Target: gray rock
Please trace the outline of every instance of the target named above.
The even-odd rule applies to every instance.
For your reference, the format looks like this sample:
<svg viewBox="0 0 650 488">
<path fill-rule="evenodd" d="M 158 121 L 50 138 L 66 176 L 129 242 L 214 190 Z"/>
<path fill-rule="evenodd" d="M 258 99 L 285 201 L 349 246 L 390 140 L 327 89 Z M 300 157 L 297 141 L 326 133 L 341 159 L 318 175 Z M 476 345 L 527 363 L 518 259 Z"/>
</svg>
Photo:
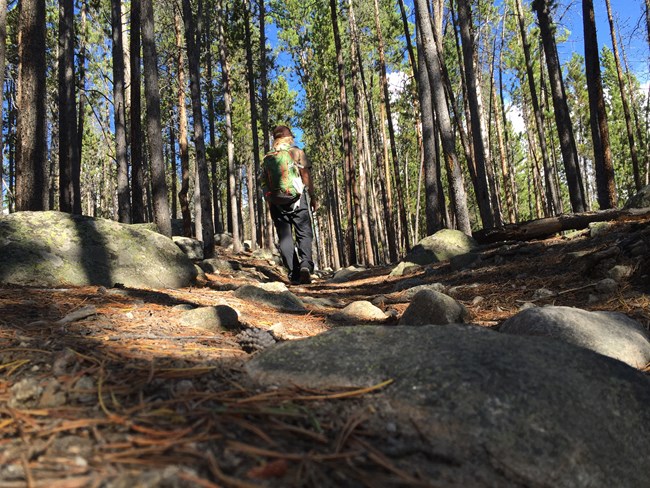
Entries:
<svg viewBox="0 0 650 488">
<path fill-rule="evenodd" d="M 537 300 L 542 299 L 554 297 L 556 296 L 556 293 L 552 291 L 545 288 L 540 288 L 535 291 L 533 295 L 533 300 Z"/>
<path fill-rule="evenodd" d="M 605 234 L 609 231 L 614 228 L 613 223 L 607 222 L 593 222 L 589 224 L 590 237 L 594 238 Z"/>
<path fill-rule="evenodd" d="M 275 281 L 274 282 L 264 283 L 259 283 L 254 286 L 256 286 L 270 292 L 278 292 L 280 293 L 288 290 L 287 286 L 283 282 Z"/>
<path fill-rule="evenodd" d="M 196 278 L 196 272 L 191 261 L 170 239 L 158 233 L 103 219 L 53 212 L 19 212 L 0 218 L 0 282 L 31 286 L 59 287 L 69 285 L 86 286 L 91 285 L 111 287 L 116 283 L 135 288 L 177 288 L 190 286 Z"/>
<path fill-rule="evenodd" d="M 421 265 L 408 261 L 402 261 L 392 270 L 389 276 L 404 276 L 416 272 L 422 268 Z"/>
<path fill-rule="evenodd" d="M 641 324 L 618 312 L 592 312 L 570 307 L 556 306 L 549 306 L 522 311 L 504 322 L 499 329 L 503 333 L 520 335 L 552 337 L 622 361 L 634 367 L 645 367 L 650 361 L 650 341 L 647 333 Z"/>
<path fill-rule="evenodd" d="M 10 389 L 10 398 L 8 402 L 8 406 L 14 408 L 19 408 L 39 399 L 43 391 L 43 388 L 38 380 L 30 377 L 22 380 L 13 385 Z"/>
<path fill-rule="evenodd" d="M 406 290 L 403 294 L 403 298 L 407 301 L 411 301 L 415 296 L 419 292 L 423 290 L 429 290 L 434 291 L 440 293 L 444 293 L 445 289 L 444 285 L 440 283 L 430 283 L 428 284 L 424 284 L 413 287 Z"/>
<path fill-rule="evenodd" d="M 603 294 L 610 294 L 616 292 L 618 289 L 618 283 L 614 279 L 610 278 L 606 278 L 596 283 L 595 290 Z"/>
<path fill-rule="evenodd" d="M 204 260 L 203 242 L 193 238 L 174 236 L 173 235 L 172 239 L 175 244 L 187 255 L 189 259 L 194 260 Z"/>
<path fill-rule="evenodd" d="M 421 326 L 424 325 L 437 325 L 457 323 L 463 323 L 468 316 L 468 312 L 464 306 L 456 300 L 444 294 L 429 289 L 425 289 L 416 293 L 411 303 L 405 311 L 399 321 L 399 325 Z"/>
<path fill-rule="evenodd" d="M 334 275 L 329 281 L 332 283 L 342 283 L 353 280 L 357 274 L 364 270 L 364 268 L 354 267 L 356 266 L 349 266 L 351 267 L 344 268 L 337 271 Z"/>
<path fill-rule="evenodd" d="M 172 311 L 183 312 L 193 310 L 197 307 L 190 304 L 179 304 L 172 307 Z"/>
<path fill-rule="evenodd" d="M 355 301 L 330 317 L 333 320 L 349 323 L 356 323 L 381 322 L 385 321 L 387 318 L 386 314 L 380 309 L 368 301 Z"/>
<path fill-rule="evenodd" d="M 449 260 L 454 257 L 464 255 L 476 250 L 479 246 L 474 239 L 459 231 L 450 229 L 443 229 L 430 236 L 423 239 L 407 254 L 404 261 L 422 265 L 426 265 L 438 262 Z"/>
<path fill-rule="evenodd" d="M 448 325 L 414 328 L 410 327 L 368 326 L 335 329 L 305 340 L 285 342 L 263 352 L 248 362 L 245 368 L 253 378 L 265 384 L 296 386 L 315 389 L 335 387 L 368 387 L 391 379 L 392 383 L 373 396 L 376 401 L 385 400 L 391 408 L 391 421 L 396 423 L 400 432 L 417 421 L 419 436 L 435 441 L 436 453 L 421 465 L 431 479 L 445 480 L 444 486 L 548 486 L 561 487 L 614 486 L 641 487 L 650 486 L 650 470 L 646 460 L 650 444 L 650 383 L 644 375 L 621 363 L 562 342 L 543 338 L 518 337 L 470 326 Z"/>
<path fill-rule="evenodd" d="M 624 208 L 628 209 L 639 208 L 646 208 L 650 207 L 650 185 L 643 188 L 635 195 L 629 199 Z"/>
<path fill-rule="evenodd" d="M 623 281 L 633 275 L 633 271 L 634 271 L 632 267 L 623 265 L 618 265 L 611 268 L 608 272 L 608 276 L 617 282 Z"/>
<path fill-rule="evenodd" d="M 231 234 L 225 233 L 221 233 L 223 234 L 215 234 L 214 238 L 215 240 L 215 245 L 227 248 L 233 245 L 233 238 Z"/>
<path fill-rule="evenodd" d="M 271 250 L 263 248 L 258 248 L 252 252 L 252 257 L 259 259 L 263 259 L 269 261 L 275 262 L 277 256 L 271 251 Z"/>
<path fill-rule="evenodd" d="M 456 271 L 464 269 L 473 268 L 480 264 L 482 260 L 481 255 L 473 251 L 468 253 L 456 256 L 450 257 L 450 265 L 452 270 Z"/>
<path fill-rule="evenodd" d="M 257 286 L 251 285 L 243 285 L 236 290 L 234 294 L 237 298 L 258 303 L 263 304 L 282 312 L 297 313 L 306 313 L 307 311 L 300 299 L 289 291 L 279 292 L 269 292 Z"/>
<path fill-rule="evenodd" d="M 341 309 L 345 307 L 345 303 L 335 298 L 328 298 L 314 297 L 304 296 L 300 298 L 304 303 L 318 307 L 325 308 L 334 308 Z"/>
<path fill-rule="evenodd" d="M 234 330 L 240 327 L 239 317 L 236 310 L 226 305 L 219 305 L 211 307 L 203 307 L 183 312 L 180 318 L 180 325 L 187 327 L 193 327 L 216 332 L 222 330 Z"/>
<path fill-rule="evenodd" d="M 210 258 L 202 261 L 198 264 L 202 270 L 203 269 L 206 273 L 229 272 L 236 271 L 241 269 L 241 265 L 235 261 L 231 262 L 227 260 L 218 258 Z"/>
</svg>

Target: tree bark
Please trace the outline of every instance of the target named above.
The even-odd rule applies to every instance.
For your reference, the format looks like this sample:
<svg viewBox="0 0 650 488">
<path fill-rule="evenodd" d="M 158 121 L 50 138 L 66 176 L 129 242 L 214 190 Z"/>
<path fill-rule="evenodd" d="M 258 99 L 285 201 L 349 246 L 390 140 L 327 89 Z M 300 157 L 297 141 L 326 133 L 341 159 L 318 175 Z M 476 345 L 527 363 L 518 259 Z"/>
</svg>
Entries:
<svg viewBox="0 0 650 488">
<path fill-rule="evenodd" d="M 183 236 L 190 237 L 193 235 L 192 230 L 192 220 L 188 197 L 190 177 L 188 137 L 188 127 L 185 92 L 186 88 L 185 71 L 185 65 L 183 57 L 183 49 L 182 20 L 177 9 L 175 9 L 175 18 L 176 50 L 178 71 L 177 75 L 178 79 L 178 102 L 179 124 L 179 143 L 181 166 L 181 188 L 178 195 L 183 222 Z"/>
<path fill-rule="evenodd" d="M 62 212 L 72 213 L 74 208 L 74 198 L 73 177 L 74 169 L 78 156 L 75 65 L 74 52 L 74 5 L 73 0 L 59 0 L 59 45 L 58 68 L 59 147 L 59 207 Z"/>
<path fill-rule="evenodd" d="M 125 110 L 125 77 L 124 54 L 121 23 L 121 0 L 111 0 L 112 37 L 113 83 L 115 134 L 117 169 L 118 221 L 124 223 L 131 223 L 131 210 L 129 190 Z"/>
<path fill-rule="evenodd" d="M 442 217 L 439 206 L 439 193 L 437 167 L 436 163 L 437 154 L 435 124 L 431 88 L 423 50 L 420 30 L 417 28 L 416 38 L 418 57 L 418 90 L 420 105 L 422 127 L 425 182 L 425 201 L 426 231 L 427 235 L 431 235 L 442 228 Z"/>
<path fill-rule="evenodd" d="M 79 97 L 77 115 L 78 119 L 76 136 L 77 140 L 77 157 L 73 164 L 72 178 L 73 190 L 73 213 L 77 215 L 82 215 L 81 176 L 81 171 L 83 140 L 86 104 L 86 72 L 87 50 L 87 21 L 88 5 L 87 0 L 81 0 L 81 33 L 79 37 Z"/>
<path fill-rule="evenodd" d="M 592 223 L 614 220 L 624 217 L 632 217 L 650 214 L 650 208 L 643 209 L 611 209 L 595 212 L 590 212 L 557 216 L 508 225 L 500 228 L 486 229 L 475 232 L 472 236 L 481 244 L 488 244 L 503 241 L 510 241 L 514 240 L 523 241 L 546 238 L 563 231 L 585 229 Z"/>
<path fill-rule="evenodd" d="M 208 118 L 209 142 L 210 146 L 209 153 L 210 169 L 212 178 L 213 214 L 215 230 L 217 234 L 223 234 L 223 225 L 221 217 L 220 180 L 217 163 L 217 154 L 216 147 L 217 143 L 215 123 L 214 91 L 213 82 L 213 66 L 212 49 L 208 47 L 206 55 L 207 86 L 206 91 Z M 211 27 L 213 19 L 209 10 L 206 14 L 206 28 L 205 37 L 207 46 L 211 46 L 213 41 Z"/>
<path fill-rule="evenodd" d="M 360 240 L 363 244 L 361 256 L 361 260 L 371 267 L 375 264 L 371 233 L 368 218 L 367 191 L 367 182 L 364 161 L 366 155 L 363 136 L 365 129 L 363 122 L 363 115 L 362 108 L 363 104 L 359 76 L 359 71 L 358 58 L 356 50 L 358 46 L 358 41 L 356 21 L 354 12 L 353 1 L 349 0 L 349 18 L 351 42 L 350 41 L 351 71 L 355 108 L 355 121 L 357 133 L 356 141 L 359 170 L 359 188 L 358 188 L 360 212 L 360 221 L 357 222 L 357 226 L 361 226 Z"/>
<path fill-rule="evenodd" d="M 170 112 L 169 123 L 169 143 L 170 163 L 169 167 L 171 176 L 171 219 L 178 219 L 177 187 L 178 185 L 176 142 L 173 124 L 173 117 Z"/>
<path fill-rule="evenodd" d="M 131 7 L 130 55 L 129 55 L 131 80 L 130 89 L 130 106 L 131 178 L 132 212 L 134 223 L 145 222 L 144 201 L 144 175 L 142 146 L 143 146 L 142 134 L 141 85 L 141 18 L 141 0 L 131 0 Z"/>
<path fill-rule="evenodd" d="M 402 229 L 402 241 L 407 252 L 410 248 L 410 243 L 404 196 L 400 175 L 394 125 L 392 115 L 389 90 L 387 78 L 383 37 L 379 16 L 379 9 L 378 0 L 374 0 L 374 5 L 375 25 L 378 44 L 380 72 L 380 76 L 383 98 L 386 111 L 386 115 L 389 134 L 390 147 L 393 165 L 393 172 L 397 194 L 399 215 Z"/>
<path fill-rule="evenodd" d="M 574 212 L 585 212 L 585 200 L 584 189 L 580 172 L 575 139 L 564 84 L 554 33 L 555 29 L 551 16 L 549 0 L 538 0 L 533 3 L 533 7 L 537 13 L 549 76 L 556 123 L 567 181 L 570 200 Z"/>
<path fill-rule="evenodd" d="M 196 157 L 195 185 L 199 190 L 200 215 L 196 216 L 195 228 L 197 238 L 203 241 L 204 254 L 207 258 L 214 254 L 214 228 L 212 216 L 212 206 L 206 157 L 201 96 L 199 59 L 200 47 L 200 38 L 196 36 L 196 30 L 193 13 L 191 7 L 190 0 L 183 0 L 182 3 L 186 42 L 188 56 L 193 118 L 193 129 Z"/>
<path fill-rule="evenodd" d="M 534 75 L 529 43 L 525 24 L 521 0 L 516 0 L 515 2 L 519 27 L 525 59 L 527 77 L 534 116 L 536 131 L 538 138 L 544 172 L 545 183 L 546 205 L 543 207 L 548 210 L 549 215 L 555 214 L 559 212 L 561 207 L 560 199 L 555 184 L 555 172 L 550 162 L 544 126 L 543 115 L 540 106 Z"/>
<path fill-rule="evenodd" d="M 593 0 L 582 0 L 585 50 L 585 64 L 590 111 L 590 120 L 593 143 L 598 201 L 601 210 L 616 207 L 617 195 L 615 183 L 605 104 L 603 92 L 595 18 Z"/>
<path fill-rule="evenodd" d="M 253 146 L 253 194 L 249 196 L 251 228 L 251 246 L 253 250 L 259 245 L 262 246 L 262 225 L 261 213 L 264 207 L 261 190 L 257 184 L 257 177 L 260 173 L 260 154 L 258 128 L 257 92 L 255 78 L 255 73 L 253 61 L 252 40 L 250 27 L 251 9 L 251 2 L 254 0 L 244 0 L 244 11 L 245 17 L 244 21 L 245 33 L 246 61 L 249 100 L 251 119 L 251 130 Z"/>
<path fill-rule="evenodd" d="M 163 148 L 159 82 L 157 56 L 154 33 L 154 16 L 152 0 L 141 0 L 142 33 L 146 107 L 147 113 L 147 131 L 149 147 L 149 156 L 151 173 L 153 211 L 154 220 L 162 234 L 171 237 L 171 225 Z M 132 56 L 139 57 L 136 53 L 131 52 Z M 134 93 L 132 89 L 132 101 Z"/>
<path fill-rule="evenodd" d="M 633 174 L 636 190 L 639 191 L 643 186 L 641 178 L 639 158 L 632 125 L 631 114 L 628 99 L 621 63 L 618 47 L 618 43 L 616 35 L 610 0 L 605 0 L 606 5 L 611 36 L 613 52 L 616 66 L 617 76 L 624 115 L 625 123 L 629 146 L 630 156 L 632 163 Z"/>
<path fill-rule="evenodd" d="M 225 11 L 223 8 L 223 0 L 217 1 L 217 23 L 219 42 L 219 47 L 224 98 L 226 139 L 228 164 L 228 189 L 229 193 L 228 198 L 231 219 L 230 222 L 233 238 L 233 252 L 241 252 L 241 241 L 238 214 L 237 191 L 237 182 L 234 157 L 234 149 L 232 119 L 232 90 L 230 84 L 230 69 L 228 55 L 228 49 L 223 22 L 223 16 L 225 16 Z"/>
<path fill-rule="evenodd" d="M 15 185 L 16 211 L 32 211 L 45 210 L 47 206 L 48 194 L 46 186 L 46 137 L 45 133 L 46 123 L 46 81 L 45 0 L 23 0 L 20 4 L 19 21 L 18 54 L 19 65 L 18 70 L 17 100 L 16 159 L 16 181 Z"/>
<path fill-rule="evenodd" d="M 428 12 L 427 0 L 415 0 L 416 14 L 416 21 L 421 33 L 425 61 L 429 75 L 429 80 L 433 93 L 434 107 L 441 136 L 444 156 L 450 181 L 451 198 L 459 230 L 469 235 L 471 234 L 471 228 L 467 204 L 467 200 L 460 167 L 458 163 L 455 146 L 455 140 L 443 84 L 441 66 Z"/>
<path fill-rule="evenodd" d="M 6 58 L 7 18 L 7 0 L 0 0 L 0 215 L 2 215 L 4 210 L 4 191 L 5 185 L 3 172 L 4 170 L 4 137 L 2 137 L 3 131 L 4 113 L 4 94 Z M 10 191 L 7 186 L 7 191 Z"/>
<path fill-rule="evenodd" d="M 484 227 L 491 227 L 502 224 L 498 205 L 490 202 L 496 195 L 489 191 L 488 166 L 491 162 L 483 116 L 481 88 L 476 75 L 474 36 L 470 4 L 468 0 L 458 0 L 459 23 L 462 41 L 463 60 L 471 124 L 477 180 L 476 185 L 476 196 Z"/>
<path fill-rule="evenodd" d="M 341 115 L 342 135 L 343 149 L 345 160 L 345 180 L 346 192 L 347 224 L 345 241 L 346 243 L 346 264 L 352 264 L 357 263 L 357 254 L 355 246 L 354 227 L 354 214 L 352 188 L 354 168 L 355 164 L 352 147 L 350 122 L 349 117 L 349 110 L 347 102 L 346 86 L 344 62 L 338 23 L 337 4 L 336 0 L 330 0 L 330 10 L 335 46 L 337 62 L 337 70 L 339 86 L 339 95 Z"/>
</svg>

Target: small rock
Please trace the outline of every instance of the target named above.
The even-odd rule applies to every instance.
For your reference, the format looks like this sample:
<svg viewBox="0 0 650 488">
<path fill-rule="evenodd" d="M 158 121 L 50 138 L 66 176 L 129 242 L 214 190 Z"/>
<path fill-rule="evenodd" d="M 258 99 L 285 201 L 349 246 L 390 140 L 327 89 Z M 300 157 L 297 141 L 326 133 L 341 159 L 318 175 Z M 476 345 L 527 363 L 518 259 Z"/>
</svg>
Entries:
<svg viewBox="0 0 650 488">
<path fill-rule="evenodd" d="M 541 289 L 536 290 L 533 295 L 533 300 L 537 300 L 547 298 L 555 297 L 556 293 L 550 290 L 543 288 L 539 288 Z"/>
<path fill-rule="evenodd" d="M 67 397 L 64 391 L 62 391 L 62 386 L 56 379 L 52 378 L 47 382 L 38 404 L 40 408 L 57 408 L 66 405 Z"/>
<path fill-rule="evenodd" d="M 610 269 L 608 273 L 609 277 L 617 282 L 619 282 L 630 277 L 633 273 L 632 267 L 628 266 L 621 265 L 617 265 Z"/>
<path fill-rule="evenodd" d="M 466 319 L 469 315 L 466 309 L 461 303 L 449 296 L 432 290 L 422 290 L 415 295 L 410 305 L 404 312 L 399 321 L 399 325 L 421 326 L 422 325 L 438 325 L 458 323 L 464 323 Z"/>
<path fill-rule="evenodd" d="M 239 315 L 236 310 L 229 306 L 225 305 L 219 305 L 212 307 L 202 307 L 184 312 L 181 316 L 180 321 L 181 325 L 187 327 L 195 327 L 209 331 L 230 330 L 235 330 L 240 326 Z"/>
<path fill-rule="evenodd" d="M 194 310 L 195 308 L 193 305 L 189 304 L 179 304 L 172 307 L 173 312 L 174 311 L 178 311 L 178 312 Z"/>
<path fill-rule="evenodd" d="M 519 307 L 519 311 L 527 310 L 528 309 L 537 307 L 537 305 L 531 302 L 526 302 Z"/>
<path fill-rule="evenodd" d="M 610 278 L 606 278 L 598 282 L 595 287 L 596 291 L 603 294 L 610 294 L 616 292 L 618 289 L 618 284 L 615 280 Z"/>
<path fill-rule="evenodd" d="M 39 381 L 33 378 L 25 378 L 12 386 L 10 389 L 11 395 L 8 405 L 13 408 L 18 408 L 33 400 L 37 400 L 43 392 L 43 387 L 39 385 Z"/>
<path fill-rule="evenodd" d="M 356 301 L 350 304 L 340 311 L 334 314 L 330 317 L 333 320 L 349 323 L 383 322 L 387 318 L 384 312 L 370 302 L 365 300 L 363 301 Z"/>
<path fill-rule="evenodd" d="M 85 375 L 80 378 L 76 382 L 73 389 L 70 393 L 72 397 L 73 396 L 81 403 L 91 403 L 96 401 L 96 387 L 94 379 L 87 375 Z"/>
<path fill-rule="evenodd" d="M 472 306 L 476 306 L 483 302 L 484 301 L 484 297 L 480 296 L 476 296 L 471 302 Z"/>
</svg>

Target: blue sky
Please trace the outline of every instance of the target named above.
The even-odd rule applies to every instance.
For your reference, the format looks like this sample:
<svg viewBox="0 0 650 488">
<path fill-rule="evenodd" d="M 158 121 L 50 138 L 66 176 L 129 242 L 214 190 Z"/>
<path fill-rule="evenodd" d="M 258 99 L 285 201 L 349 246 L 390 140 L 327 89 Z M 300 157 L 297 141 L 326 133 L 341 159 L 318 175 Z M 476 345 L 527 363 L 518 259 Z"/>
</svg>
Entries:
<svg viewBox="0 0 650 488">
<path fill-rule="evenodd" d="M 642 83 L 647 83 L 650 79 L 648 56 L 649 57 L 644 14 L 644 0 L 610 0 L 614 14 L 615 23 L 618 22 L 617 31 L 618 37 L 623 39 L 625 51 L 629 61 L 631 69 Z M 575 51 L 584 56 L 582 15 L 582 0 L 558 0 L 559 6 L 554 21 L 569 31 L 569 37 L 567 41 L 557 46 L 562 62 L 568 60 Z M 594 7 L 596 16 L 599 48 L 605 45 L 611 48 L 611 42 L 605 0 L 594 0 Z M 269 41 L 274 49 L 278 47 L 274 25 L 269 28 Z M 406 9 L 410 14 L 410 22 L 414 23 L 413 0 L 405 0 Z M 279 63 L 284 66 L 290 65 L 291 61 L 289 56 L 279 51 Z M 289 81 L 291 87 L 302 95 L 302 91 L 296 80 L 290 77 Z M 523 0 L 524 5 L 530 4 L 530 0 Z M 301 132 L 297 127 L 297 136 Z M 396 0 L 394 8 L 398 8 Z"/>
</svg>

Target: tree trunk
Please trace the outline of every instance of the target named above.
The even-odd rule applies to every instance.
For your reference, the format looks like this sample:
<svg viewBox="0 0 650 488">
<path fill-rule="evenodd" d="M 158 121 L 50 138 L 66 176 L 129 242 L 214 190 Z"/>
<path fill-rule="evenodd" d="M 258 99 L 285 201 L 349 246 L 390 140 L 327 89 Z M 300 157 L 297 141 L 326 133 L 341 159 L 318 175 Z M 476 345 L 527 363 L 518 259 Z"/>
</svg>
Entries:
<svg viewBox="0 0 650 488">
<path fill-rule="evenodd" d="M 371 267 L 375 264 L 370 227 L 368 220 L 367 189 L 367 183 L 366 174 L 364 166 L 365 150 L 363 136 L 365 130 L 363 122 L 363 117 L 362 108 L 363 104 L 359 76 L 358 58 L 356 50 L 358 45 L 358 41 L 356 21 L 354 13 L 353 2 L 349 0 L 349 18 L 351 42 L 350 41 L 351 57 L 351 75 L 353 87 L 355 110 L 355 121 L 357 133 L 356 144 L 357 142 L 357 155 L 359 159 L 359 188 L 358 188 L 360 212 L 360 221 L 357 221 L 357 226 L 361 225 L 360 240 L 364 245 L 359 249 L 364 251 L 361 255 L 361 260 Z"/>
<path fill-rule="evenodd" d="M 222 71 L 222 80 L 224 96 L 226 140 L 227 146 L 229 193 L 228 197 L 231 219 L 230 223 L 233 236 L 233 252 L 241 252 L 241 241 L 238 214 L 236 174 L 234 156 L 234 149 L 232 119 L 232 90 L 230 84 L 230 69 L 228 55 L 228 49 L 223 22 L 225 14 L 222 0 L 218 0 L 217 14 L 217 23 L 219 42 L 220 59 Z"/>
<path fill-rule="evenodd" d="M 87 28 L 87 17 L 88 7 L 87 0 L 82 0 L 81 5 L 81 33 L 79 37 L 79 98 L 77 114 L 78 118 L 76 139 L 77 137 L 77 157 L 73 164 L 72 178 L 73 190 L 73 213 L 77 215 L 82 215 L 81 180 L 81 170 L 83 142 L 86 100 L 86 79 L 87 39 L 88 35 Z"/>
<path fill-rule="evenodd" d="M 4 137 L 1 136 L 4 132 L 3 124 L 4 120 L 4 88 L 6 60 L 7 16 L 7 0 L 0 0 L 0 215 L 2 215 L 4 210 L 4 191 L 5 185 L 3 172 L 4 168 Z M 5 190 L 9 191 L 8 186 Z"/>
<path fill-rule="evenodd" d="M 481 95 L 481 86 L 477 79 L 475 65 L 475 51 L 472 19 L 470 5 L 468 0 L 458 0 L 459 23 L 462 41 L 462 48 L 465 76 L 470 114 L 477 180 L 476 187 L 476 196 L 484 227 L 491 227 L 502 224 L 498 204 L 491 204 L 491 200 L 495 195 L 490 196 L 487 166 L 491 163 L 484 122 Z"/>
<path fill-rule="evenodd" d="M 173 118 L 170 113 L 169 124 L 169 133 L 170 165 L 169 165 L 171 177 L 171 219 L 178 219 L 178 206 L 177 201 L 178 171 L 176 159 L 177 159 L 176 150 L 176 143 L 173 125 Z"/>
<path fill-rule="evenodd" d="M 144 207 L 144 184 L 142 148 L 143 144 L 142 134 L 141 85 L 141 31 L 142 27 L 141 0 L 131 0 L 130 58 L 130 75 L 131 79 L 130 90 L 130 103 L 131 167 L 132 213 L 134 223 L 145 222 Z"/>
<path fill-rule="evenodd" d="M 538 18 L 550 82 L 556 125 L 558 131 L 571 204 L 574 212 L 583 212 L 585 208 L 585 200 L 584 189 L 580 172 L 575 139 L 564 84 L 554 33 L 555 27 L 551 18 L 549 0 L 538 0 L 532 3 Z"/>
<path fill-rule="evenodd" d="M 15 185 L 16 211 L 34 211 L 43 210 L 47 207 L 46 170 L 46 138 L 45 134 L 46 124 L 46 81 L 45 0 L 23 0 L 20 4 L 18 44 L 18 61 L 19 59 L 17 92 L 16 166 Z"/>
<path fill-rule="evenodd" d="M 74 5 L 73 0 L 59 0 L 59 45 L 58 68 L 59 148 L 59 207 L 62 212 L 72 213 L 74 206 L 73 170 L 78 157 L 77 134 L 76 94 L 74 47 Z"/>
<path fill-rule="evenodd" d="M 379 16 L 379 9 L 378 0 L 374 0 L 374 7 L 375 25 L 377 37 L 379 54 L 380 77 L 388 127 L 391 154 L 393 163 L 393 172 L 397 194 L 399 215 L 402 229 L 402 242 L 408 252 L 410 248 L 410 243 L 404 196 L 401 181 L 394 126 L 391 107 L 389 90 L 386 71 L 383 36 Z"/>
<path fill-rule="evenodd" d="M 563 231 L 586 228 L 593 222 L 604 222 L 618 219 L 622 217 L 636 217 L 650 214 L 650 209 L 609 209 L 603 211 L 564 215 L 507 225 L 500 228 L 480 230 L 472 235 L 480 244 L 488 244 L 503 241 L 510 241 L 515 240 L 524 241 L 528 240 L 546 238 Z"/>
<path fill-rule="evenodd" d="M 354 216 L 352 187 L 354 168 L 355 164 L 352 147 L 350 122 L 349 117 L 349 111 L 347 102 L 346 85 L 343 54 L 342 49 L 338 23 L 337 4 L 336 0 L 330 0 L 330 9 L 337 61 L 337 70 L 339 86 L 339 98 L 340 102 L 343 150 L 345 159 L 345 171 L 346 203 L 347 213 L 346 244 L 347 264 L 352 264 L 357 263 L 357 255 L 355 246 L 354 227 Z"/>
<path fill-rule="evenodd" d="M 124 223 L 131 223 L 131 210 L 129 190 L 126 131 L 125 116 L 125 77 L 124 54 L 121 23 L 121 0 L 111 0 L 112 37 L 113 83 L 116 155 L 117 167 L 118 221 Z"/>
<path fill-rule="evenodd" d="M 442 141 L 444 156 L 450 181 L 451 198 L 459 230 L 470 236 L 471 229 L 466 195 L 461 172 L 456 153 L 454 136 L 442 79 L 442 74 L 438 50 L 434 38 L 428 11 L 426 0 L 415 0 L 417 26 L 421 32 L 424 57 L 428 72 L 430 85 L 433 91 L 433 102 Z"/>
<path fill-rule="evenodd" d="M 175 9 L 175 25 L 178 75 L 178 102 L 179 124 L 179 142 L 181 165 L 181 188 L 178 194 L 181 210 L 183 222 L 183 235 L 190 238 L 193 234 L 192 231 L 192 220 L 188 197 L 190 177 L 188 137 L 188 127 L 185 92 L 186 88 L 185 73 L 185 65 L 183 57 L 183 51 L 182 20 L 177 9 Z"/>
<path fill-rule="evenodd" d="M 585 50 L 585 64 L 590 111 L 590 120 L 593 143 L 598 200 L 601 210 L 615 207 L 617 200 L 616 190 L 605 104 L 603 92 L 595 18 L 593 0 L 582 0 Z"/>
<path fill-rule="evenodd" d="M 533 67 L 530 51 L 530 45 L 528 41 L 521 0 L 516 0 L 515 2 L 520 33 L 522 40 L 528 82 L 535 122 L 535 125 L 538 138 L 545 178 L 546 200 L 546 207 L 551 215 L 558 213 L 561 206 L 559 196 L 554 183 L 555 179 L 555 172 L 551 166 L 546 141 L 543 118 L 543 114 L 540 107 L 534 76 Z"/>
<path fill-rule="evenodd" d="M 260 215 L 263 210 L 263 200 L 261 190 L 257 184 L 257 177 L 260 173 L 260 157 L 258 127 L 257 91 L 255 80 L 255 72 L 253 62 L 252 42 L 250 26 L 251 4 L 252 0 L 244 0 L 245 23 L 244 21 L 245 32 L 246 62 L 251 121 L 251 130 L 253 146 L 253 194 L 249 196 L 251 228 L 251 246 L 254 251 L 257 245 L 262 245 L 262 220 Z"/>
<path fill-rule="evenodd" d="M 200 44 L 200 38 L 196 36 L 196 30 L 190 0 L 183 0 L 182 4 L 189 66 L 191 98 L 192 98 L 193 130 L 196 155 L 196 179 L 195 184 L 199 189 L 200 215 L 196 216 L 195 229 L 196 227 L 196 237 L 203 241 L 204 255 L 210 258 L 214 252 L 214 228 L 212 216 L 212 204 L 210 194 L 209 177 L 207 168 L 202 109 L 201 103 L 200 72 L 199 62 Z"/>
<path fill-rule="evenodd" d="M 263 143 L 264 153 L 268 152 L 270 148 L 269 125 L 269 114 L 267 68 L 267 60 L 266 37 L 265 21 L 266 13 L 265 0 L 258 0 L 259 14 L 259 24 L 260 42 L 259 47 L 260 69 L 260 84 L 261 106 L 261 127 L 263 138 Z M 260 213 L 264 212 L 265 222 L 265 247 L 270 249 L 273 245 L 273 226 L 268 205 L 264 205 L 265 211 L 260 207 Z"/>
<path fill-rule="evenodd" d="M 430 236 L 442 228 L 442 220 L 439 205 L 439 193 L 437 167 L 436 163 L 437 154 L 435 124 L 431 88 L 423 50 L 420 30 L 417 28 L 416 38 L 418 57 L 418 89 L 422 124 L 425 185 L 425 213 L 427 226 L 426 233 Z"/>
<path fill-rule="evenodd" d="M 152 0 L 141 0 L 142 33 L 146 107 L 147 113 L 147 131 L 149 147 L 149 157 L 151 172 L 153 210 L 154 220 L 162 234 L 171 237 L 171 224 L 163 147 L 159 83 L 157 59 L 157 53 L 154 34 L 154 16 Z M 140 58 L 137 53 L 131 52 L 132 56 Z M 135 98 L 132 89 L 132 100 Z"/>
<path fill-rule="evenodd" d="M 630 109 L 628 101 L 627 92 L 625 85 L 618 48 L 618 43 L 615 29 L 610 0 L 605 0 L 606 5 L 611 36 L 613 52 L 615 61 L 622 105 L 623 109 L 631 159 L 632 163 L 634 181 L 636 190 L 639 191 L 642 187 L 639 159 L 633 131 Z"/>
</svg>

